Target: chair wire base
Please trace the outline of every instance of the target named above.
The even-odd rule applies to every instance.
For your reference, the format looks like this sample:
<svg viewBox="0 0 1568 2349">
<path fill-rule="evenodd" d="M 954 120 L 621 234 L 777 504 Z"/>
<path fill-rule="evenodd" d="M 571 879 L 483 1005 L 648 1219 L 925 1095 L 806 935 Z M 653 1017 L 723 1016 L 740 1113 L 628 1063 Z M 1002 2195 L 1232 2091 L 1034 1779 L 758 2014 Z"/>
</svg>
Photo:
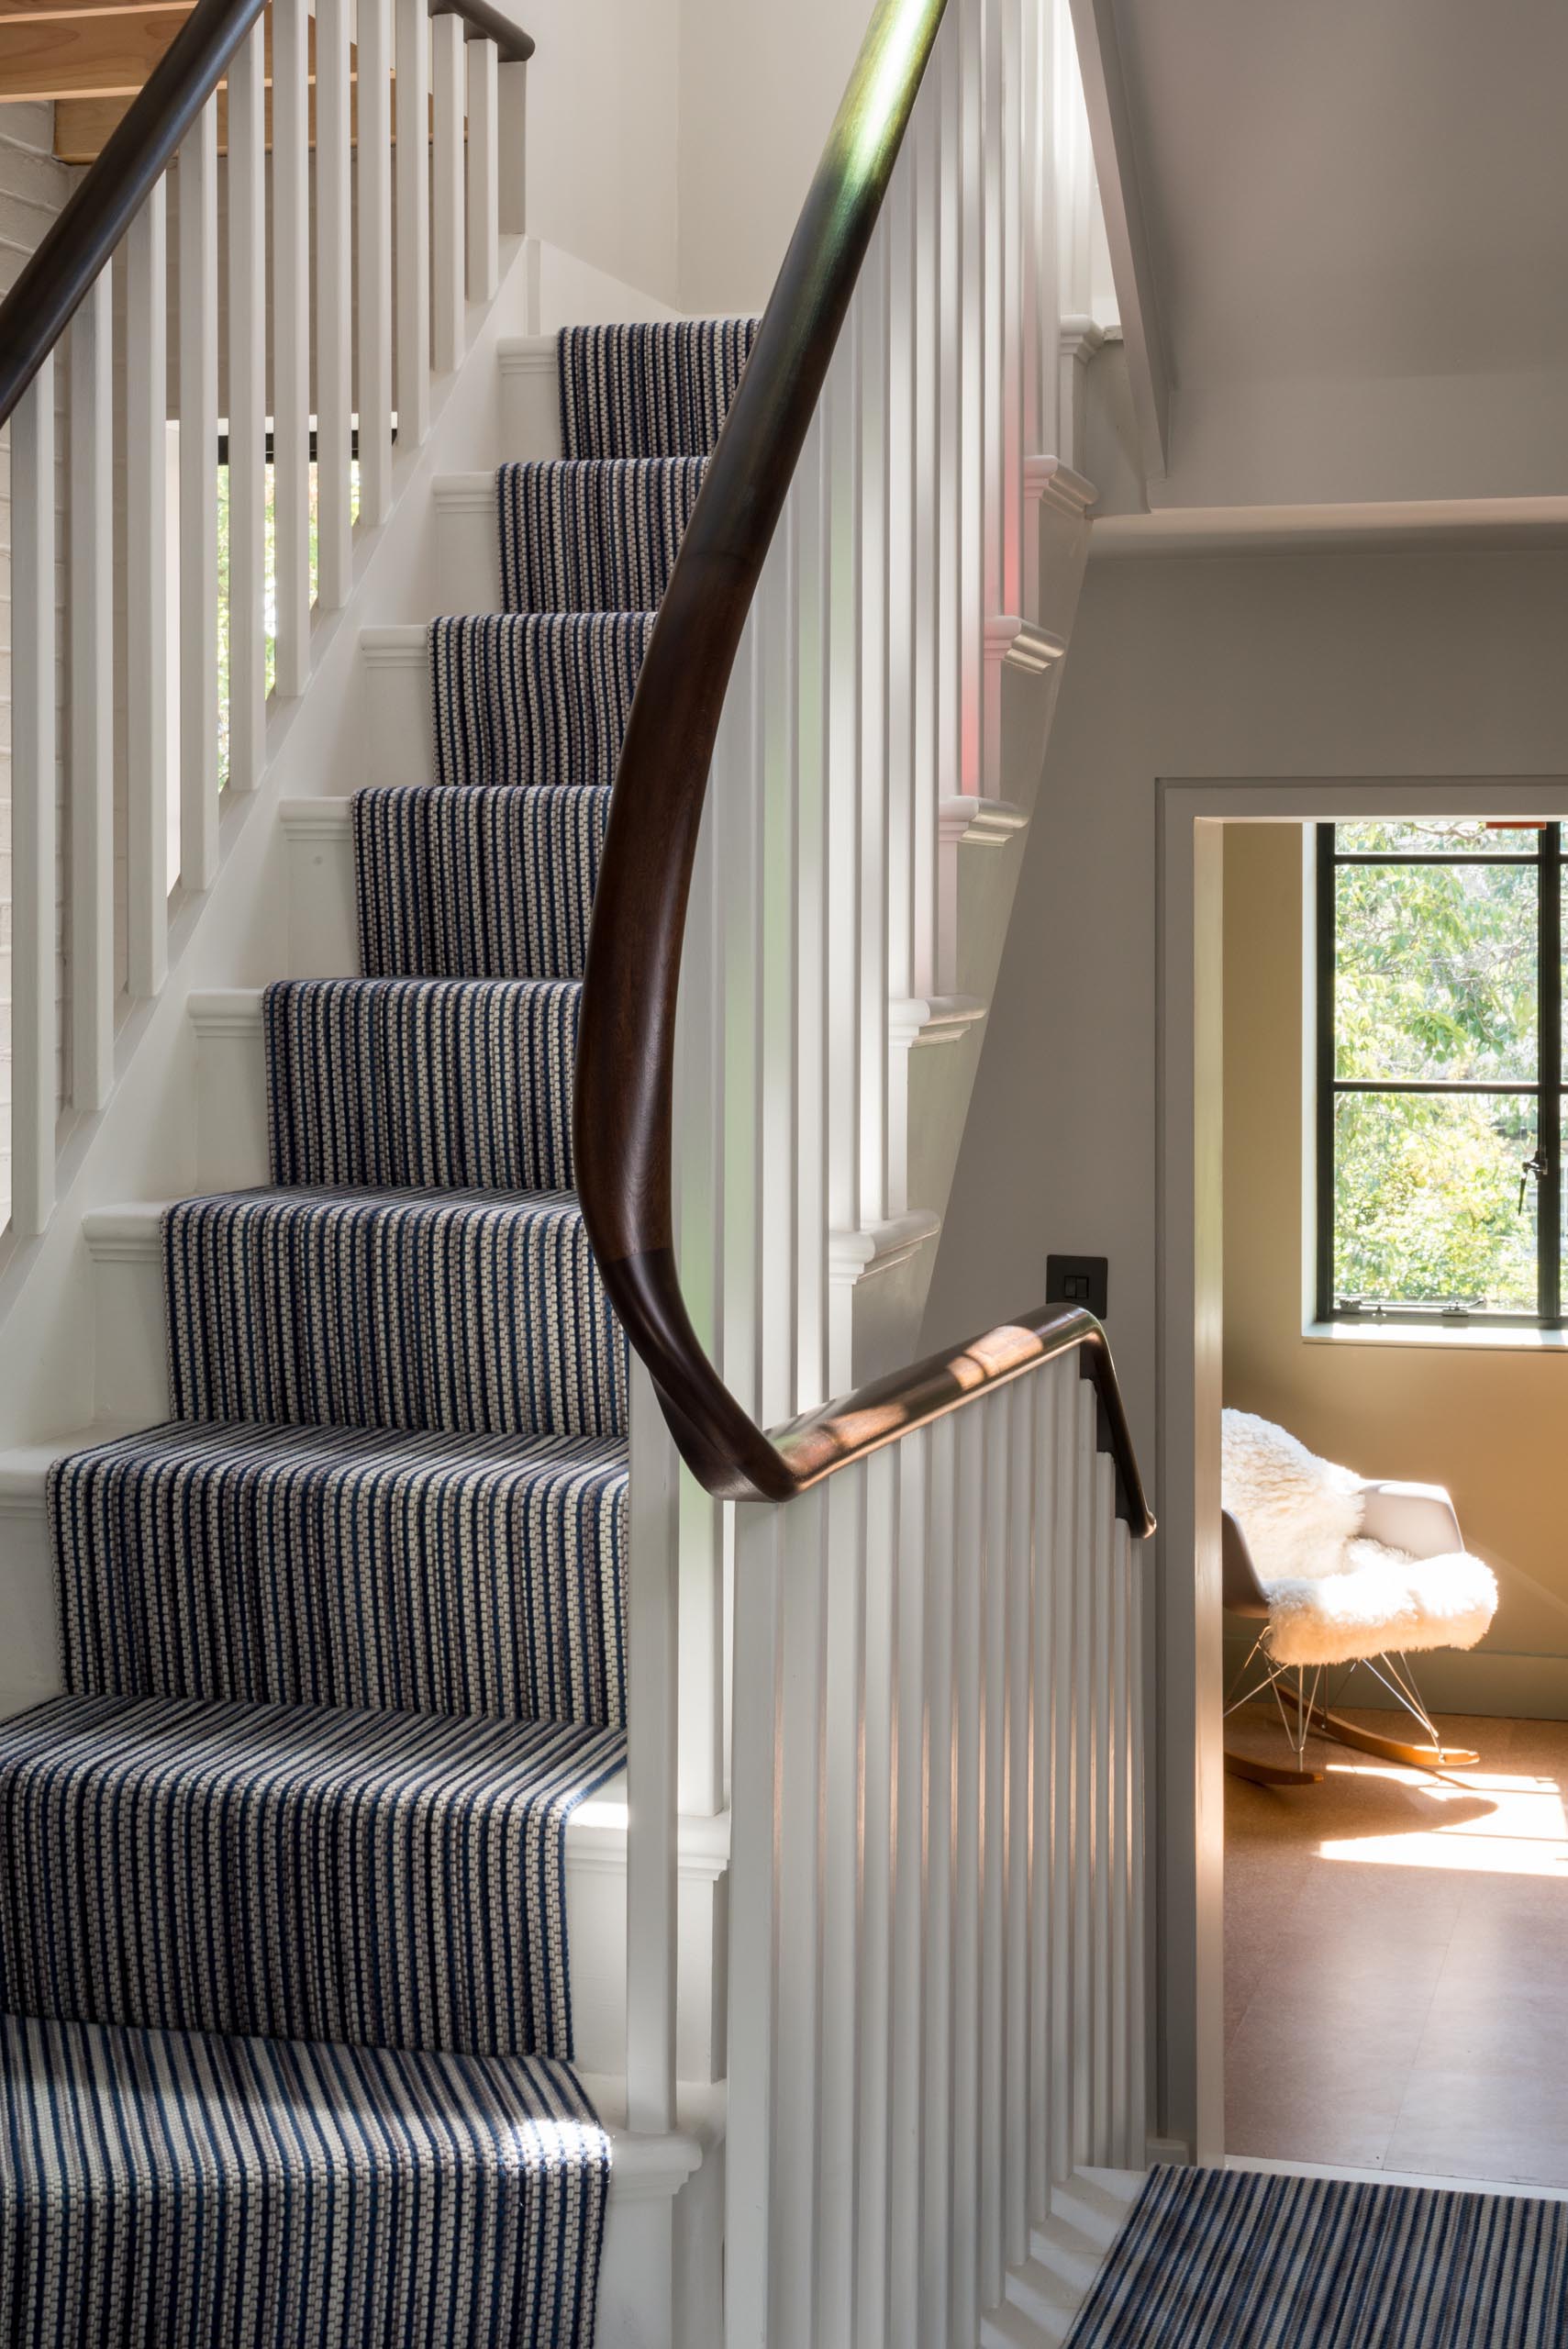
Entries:
<svg viewBox="0 0 1568 2349">
<path fill-rule="evenodd" d="M 1367 1669 L 1404 1711 L 1419 1725 L 1437 1758 L 1434 1767 L 1441 1767 L 1449 1753 L 1422 1698 L 1408 1657 L 1401 1652 L 1385 1652 L 1373 1657 L 1351 1660 L 1337 1687 L 1318 1704 L 1329 1666 L 1291 1665 L 1275 1662 L 1268 1655 L 1266 1628 L 1255 1640 L 1236 1678 L 1223 1717 L 1228 1720 L 1241 1708 L 1271 1694 L 1299 1771 L 1305 1771 L 1307 1742 L 1315 1720 L 1326 1718 L 1331 1706 L 1341 1701 L 1358 1668 Z M 1281 1693 L 1281 1683 L 1295 1674 L 1294 1720 Z M 1262 1676 L 1244 1689 L 1240 1687 L 1257 1662 L 1263 1665 Z"/>
</svg>

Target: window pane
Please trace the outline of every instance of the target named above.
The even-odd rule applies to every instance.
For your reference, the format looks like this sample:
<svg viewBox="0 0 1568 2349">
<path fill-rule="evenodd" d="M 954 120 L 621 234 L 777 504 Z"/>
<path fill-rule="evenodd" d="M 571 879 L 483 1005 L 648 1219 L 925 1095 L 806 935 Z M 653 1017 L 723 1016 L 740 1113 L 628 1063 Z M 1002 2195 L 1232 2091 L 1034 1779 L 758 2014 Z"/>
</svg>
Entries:
<svg viewBox="0 0 1568 2349">
<path fill-rule="evenodd" d="M 1337 962 L 1335 1015 L 1335 1074 L 1340 1078 L 1535 1082 L 1537 1078 L 1537 867 L 1396 865 L 1387 867 L 1342 866 L 1336 869 Z"/>
<path fill-rule="evenodd" d="M 1334 1298 L 1356 1296 L 1391 1305 L 1458 1305 L 1476 1309 L 1533 1314 L 1538 1307 L 1534 1182 L 1528 1183 L 1523 1214 L 1518 1211 L 1519 1172 L 1536 1146 L 1536 1103 L 1527 1096 L 1340 1095 L 1335 1106 Z"/>
<path fill-rule="evenodd" d="M 1454 819 L 1423 822 L 1399 820 L 1362 823 L 1341 823 L 1335 827 L 1337 851 L 1344 854 L 1464 855 L 1537 855 L 1540 844 L 1540 826 L 1493 828 L 1481 819 Z"/>
</svg>

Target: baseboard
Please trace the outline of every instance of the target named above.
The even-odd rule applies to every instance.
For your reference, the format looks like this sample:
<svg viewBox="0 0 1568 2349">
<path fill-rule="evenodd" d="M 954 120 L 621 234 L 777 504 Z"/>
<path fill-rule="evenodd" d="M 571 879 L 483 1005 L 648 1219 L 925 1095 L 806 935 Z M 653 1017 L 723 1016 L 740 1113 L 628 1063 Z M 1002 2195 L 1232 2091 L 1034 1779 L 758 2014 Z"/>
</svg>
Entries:
<svg viewBox="0 0 1568 2349">
<path fill-rule="evenodd" d="M 1439 1712 L 1485 1717 L 1559 1720 L 1568 1718 L 1568 1656 L 1511 1653 L 1484 1644 L 1473 1651 L 1439 1650 L 1412 1658 L 1413 1670 L 1425 1702 Z M 1352 1679 L 1343 1695 L 1336 1688 L 1333 1702 L 1358 1708 L 1370 1705 L 1379 1693 L 1369 1676 L 1362 1673 Z M 1243 1664 L 1251 1640 L 1226 1637 L 1224 1663 L 1227 1687 Z"/>
</svg>

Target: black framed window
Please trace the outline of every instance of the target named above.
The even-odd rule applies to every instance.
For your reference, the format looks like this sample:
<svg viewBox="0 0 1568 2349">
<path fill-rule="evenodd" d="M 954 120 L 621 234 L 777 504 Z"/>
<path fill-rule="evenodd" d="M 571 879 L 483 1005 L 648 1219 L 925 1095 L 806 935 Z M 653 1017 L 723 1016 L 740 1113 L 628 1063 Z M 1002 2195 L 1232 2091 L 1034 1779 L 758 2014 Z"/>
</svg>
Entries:
<svg viewBox="0 0 1568 2349">
<path fill-rule="evenodd" d="M 1457 1327 L 1472 1323 L 1558 1327 L 1562 1320 L 1563 827 L 1496 825 L 1479 820 L 1322 825 L 1317 828 L 1317 1305 L 1319 1319 L 1385 1319 Z"/>
</svg>

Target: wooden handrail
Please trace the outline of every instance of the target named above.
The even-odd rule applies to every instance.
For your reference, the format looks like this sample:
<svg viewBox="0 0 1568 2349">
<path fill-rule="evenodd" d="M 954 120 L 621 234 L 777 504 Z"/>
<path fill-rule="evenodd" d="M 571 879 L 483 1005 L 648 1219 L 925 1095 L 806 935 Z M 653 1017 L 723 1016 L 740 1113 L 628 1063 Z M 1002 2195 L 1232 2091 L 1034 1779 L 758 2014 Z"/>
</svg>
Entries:
<svg viewBox="0 0 1568 2349">
<path fill-rule="evenodd" d="M 224 74 L 233 56 L 262 11 L 265 0 L 198 0 L 61 212 L 58 215 L 0 306 L 0 427 L 4 426 L 60 339 Z M 456 13 L 470 22 L 473 37 L 495 39 L 504 63 L 520 61 L 532 55 L 536 44 L 486 0 L 431 0 L 429 14 Z"/>
<path fill-rule="evenodd" d="M 1046 1309 L 901 1372 L 772 1433 L 762 1431 L 730 1393 L 705 1353 L 684 1301 L 674 1251 L 672 1175 L 676 998 L 687 906 L 710 765 L 736 651 L 945 11 L 946 0 L 879 0 L 681 546 L 643 663 L 616 778 L 595 904 L 579 1031 L 573 1127 L 577 1189 L 602 1276 L 631 1344 L 648 1366 L 681 1454 L 709 1493 L 734 1499 L 784 1501 L 884 1444 L 1074 1347 L 1099 1396 L 1102 1442 L 1115 1454 L 1120 1511 L 1140 1536 L 1153 1529 L 1103 1330 L 1087 1313 Z"/>
</svg>

